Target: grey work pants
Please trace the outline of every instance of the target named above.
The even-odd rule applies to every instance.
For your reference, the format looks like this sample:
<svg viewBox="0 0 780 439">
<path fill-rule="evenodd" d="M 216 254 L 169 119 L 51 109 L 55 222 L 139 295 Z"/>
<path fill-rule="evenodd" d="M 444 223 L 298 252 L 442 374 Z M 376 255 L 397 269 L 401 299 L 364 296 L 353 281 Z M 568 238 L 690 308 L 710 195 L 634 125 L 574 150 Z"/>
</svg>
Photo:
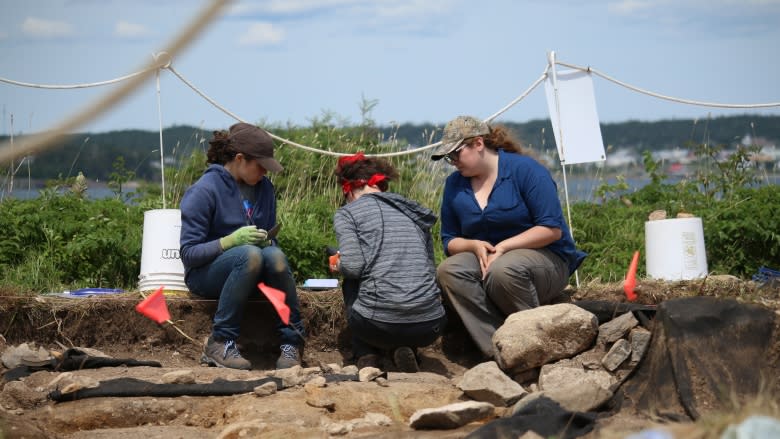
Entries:
<svg viewBox="0 0 780 439">
<path fill-rule="evenodd" d="M 544 249 L 518 249 L 507 252 L 491 264 L 483 282 L 480 266 L 476 255 L 470 252 L 459 253 L 448 258 L 437 267 L 437 279 L 446 298 L 460 317 L 465 327 L 481 351 L 488 357 L 493 357 L 492 336 L 510 314 L 547 304 L 560 295 L 567 284 L 569 275 L 566 262 L 550 250 Z"/>
</svg>

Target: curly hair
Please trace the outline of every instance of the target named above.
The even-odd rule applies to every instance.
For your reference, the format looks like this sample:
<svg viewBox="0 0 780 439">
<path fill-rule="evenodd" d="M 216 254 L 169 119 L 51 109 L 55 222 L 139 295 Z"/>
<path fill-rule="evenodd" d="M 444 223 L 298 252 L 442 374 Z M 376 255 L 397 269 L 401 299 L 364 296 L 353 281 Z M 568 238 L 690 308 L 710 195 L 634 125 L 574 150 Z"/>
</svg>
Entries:
<svg viewBox="0 0 780 439">
<path fill-rule="evenodd" d="M 221 130 L 213 132 L 213 139 L 209 141 L 209 147 L 207 151 L 207 155 L 206 164 L 219 164 L 224 165 L 233 159 L 238 152 L 232 144 L 227 131 Z"/>
<path fill-rule="evenodd" d="M 383 174 L 386 178 L 378 183 L 377 186 L 382 192 L 387 191 L 389 181 L 396 180 L 399 176 L 398 172 L 388 160 L 378 157 L 365 157 L 362 152 L 351 156 L 342 157 L 339 161 L 334 173 L 338 178 L 340 184 L 350 181 L 368 181 L 374 174 Z"/>
<path fill-rule="evenodd" d="M 487 147 L 494 150 L 498 149 L 502 149 L 507 152 L 525 155 L 526 153 L 525 149 L 521 146 L 521 142 L 515 138 L 514 134 L 508 128 L 503 125 L 494 125 L 490 127 L 490 134 L 483 136 L 485 143 Z"/>
</svg>

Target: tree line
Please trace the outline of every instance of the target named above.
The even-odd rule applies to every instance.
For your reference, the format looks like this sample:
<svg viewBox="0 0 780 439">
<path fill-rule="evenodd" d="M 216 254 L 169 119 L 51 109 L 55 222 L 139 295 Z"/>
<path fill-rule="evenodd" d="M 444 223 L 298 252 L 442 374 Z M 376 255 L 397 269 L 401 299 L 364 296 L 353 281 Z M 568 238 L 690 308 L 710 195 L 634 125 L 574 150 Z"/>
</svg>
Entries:
<svg viewBox="0 0 780 439">
<path fill-rule="evenodd" d="M 72 134 L 46 152 L 28 158 L 27 166 L 22 165 L 16 172 L 41 180 L 72 177 L 82 171 L 89 179 L 107 181 L 116 170 L 117 159 L 121 157 L 123 172 L 130 173 L 138 180 L 157 180 L 160 175 L 159 131 L 121 130 L 108 132 Z M 766 139 L 771 143 L 780 144 L 780 116 L 738 115 L 699 120 L 683 119 L 652 121 L 632 121 L 600 124 L 605 147 L 654 151 L 682 147 L 692 142 L 696 144 L 733 145 L 747 136 Z M 175 166 L 178 160 L 189 157 L 194 149 L 206 150 L 213 131 L 185 125 L 171 126 L 163 130 L 165 166 Z M 376 135 L 385 141 L 398 141 L 400 145 L 422 146 L 440 139 L 443 124 L 425 123 L 419 124 L 406 123 L 393 126 L 356 126 L 371 135 Z M 509 127 L 527 146 L 537 151 L 552 151 L 555 147 L 554 136 L 549 118 L 524 122 L 499 122 Z M 280 125 L 271 125 L 264 128 L 282 137 L 292 130 L 301 130 Z"/>
</svg>

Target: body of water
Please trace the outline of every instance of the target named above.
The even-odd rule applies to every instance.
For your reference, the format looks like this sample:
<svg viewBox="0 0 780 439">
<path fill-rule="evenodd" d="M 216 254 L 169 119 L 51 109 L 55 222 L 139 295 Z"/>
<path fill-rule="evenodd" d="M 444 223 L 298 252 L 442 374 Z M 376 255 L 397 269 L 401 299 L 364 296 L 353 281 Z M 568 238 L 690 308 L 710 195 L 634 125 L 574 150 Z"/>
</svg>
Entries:
<svg viewBox="0 0 780 439">
<path fill-rule="evenodd" d="M 583 201 L 600 201 L 595 195 L 600 186 L 605 184 L 613 185 L 618 182 L 617 177 L 598 177 L 579 175 L 575 176 L 567 176 L 567 182 L 569 201 L 573 203 Z M 11 194 L 7 193 L 7 188 L 0 190 L 0 200 L 11 197 L 18 199 L 30 199 L 38 197 L 43 187 L 29 186 L 20 180 Z M 92 199 L 99 199 L 117 196 L 112 190 L 104 185 L 91 186 L 87 189 L 87 196 Z M 650 177 L 626 177 L 625 182 L 629 185 L 628 194 L 646 186 L 650 181 Z M 761 176 L 759 184 L 765 185 L 772 184 L 780 184 L 780 174 Z M 554 177 L 558 186 L 561 201 L 565 201 L 563 176 L 557 172 Z M 664 182 L 672 184 L 681 181 L 686 176 L 669 176 Z M 135 186 L 131 186 L 131 188 L 122 192 L 126 194 L 132 193 Z M 614 198 L 614 193 L 609 195 Z"/>
</svg>

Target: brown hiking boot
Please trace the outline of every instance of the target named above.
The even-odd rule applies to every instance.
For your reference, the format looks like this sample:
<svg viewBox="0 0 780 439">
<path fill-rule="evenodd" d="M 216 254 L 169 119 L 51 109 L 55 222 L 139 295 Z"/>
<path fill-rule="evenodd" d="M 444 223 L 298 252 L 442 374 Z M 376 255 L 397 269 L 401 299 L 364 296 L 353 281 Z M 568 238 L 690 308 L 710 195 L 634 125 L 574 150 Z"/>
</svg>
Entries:
<svg viewBox="0 0 780 439">
<path fill-rule="evenodd" d="M 204 363 L 210 366 L 247 370 L 251 370 L 251 363 L 241 356 L 237 346 L 233 340 L 219 341 L 210 336 L 206 342 L 200 363 Z"/>
</svg>

